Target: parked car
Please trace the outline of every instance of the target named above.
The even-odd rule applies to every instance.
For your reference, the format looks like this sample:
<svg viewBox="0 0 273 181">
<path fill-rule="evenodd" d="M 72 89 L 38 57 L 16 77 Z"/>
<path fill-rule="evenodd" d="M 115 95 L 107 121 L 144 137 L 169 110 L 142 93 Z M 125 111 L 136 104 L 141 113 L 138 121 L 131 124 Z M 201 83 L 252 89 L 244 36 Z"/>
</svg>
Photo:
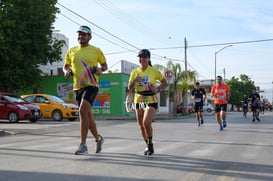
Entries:
<svg viewBox="0 0 273 181">
<path fill-rule="evenodd" d="M 265 110 L 270 111 L 272 111 L 272 104 L 271 106 L 270 102 L 267 102 L 265 105 Z"/>
<path fill-rule="evenodd" d="M 74 104 L 70 104 L 66 103 L 61 99 L 55 96 L 46 94 L 31 94 L 29 95 L 22 95 L 21 97 L 27 101 L 31 103 L 33 103 L 39 106 L 42 112 L 43 117 L 46 118 L 53 118 L 54 121 L 61 121 L 63 118 L 72 121 L 76 120 L 79 116 L 79 113 L 78 106 Z"/>
<path fill-rule="evenodd" d="M 188 105 L 187 108 L 183 107 L 183 104 L 182 103 L 178 105 L 177 108 L 177 113 L 184 113 L 185 111 L 186 109 L 187 111 L 187 113 L 194 113 L 194 107 L 192 105 Z"/>
<path fill-rule="evenodd" d="M 20 97 L 13 94 L 7 93 L 0 93 L 0 119 L 8 119 L 10 123 L 15 123 L 19 121 L 20 120 L 28 120 L 32 122 L 35 122 L 39 119 L 41 119 L 41 111 L 39 106 L 29 103 Z"/>
<path fill-rule="evenodd" d="M 53 118 L 54 121 L 60 121 L 63 119 L 67 119 L 71 121 L 72 121 L 76 120 L 79 116 L 78 106 L 74 104 L 65 103 L 63 100 L 55 96 L 46 94 L 31 94 L 29 95 L 22 95 L 21 97 L 27 101 L 35 104 L 40 106 L 42 113 L 44 118 Z"/>
<path fill-rule="evenodd" d="M 208 103 L 204 103 L 203 106 L 203 110 L 209 112 L 213 111 L 214 109 L 212 105 L 213 104 Z"/>
</svg>

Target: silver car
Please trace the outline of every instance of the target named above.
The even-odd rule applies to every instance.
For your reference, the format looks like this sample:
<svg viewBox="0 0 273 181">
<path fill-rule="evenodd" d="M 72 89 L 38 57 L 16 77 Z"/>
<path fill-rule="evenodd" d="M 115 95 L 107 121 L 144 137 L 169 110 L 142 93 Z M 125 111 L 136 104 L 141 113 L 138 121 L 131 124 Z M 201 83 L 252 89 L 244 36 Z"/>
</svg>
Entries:
<svg viewBox="0 0 273 181">
<path fill-rule="evenodd" d="M 204 112 L 206 110 L 208 112 L 210 112 L 214 110 L 213 106 L 211 106 L 213 105 L 209 103 L 205 103 L 204 102 L 203 107 Z"/>
</svg>

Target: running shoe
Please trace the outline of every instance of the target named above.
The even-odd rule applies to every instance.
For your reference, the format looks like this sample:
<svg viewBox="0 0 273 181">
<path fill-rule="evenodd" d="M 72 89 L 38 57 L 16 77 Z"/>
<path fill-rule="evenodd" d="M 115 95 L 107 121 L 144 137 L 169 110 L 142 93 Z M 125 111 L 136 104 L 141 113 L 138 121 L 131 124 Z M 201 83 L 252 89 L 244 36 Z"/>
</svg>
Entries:
<svg viewBox="0 0 273 181">
<path fill-rule="evenodd" d="M 219 131 L 223 131 L 223 127 L 221 126 L 220 125 Z"/>
<path fill-rule="evenodd" d="M 153 144 L 147 144 L 147 146 L 144 151 L 144 155 L 152 155 L 154 152 Z"/>
<path fill-rule="evenodd" d="M 148 147 L 148 143 L 147 146 L 144 151 L 144 155 L 147 155 L 148 153 L 148 149 L 149 151 Z"/>
<path fill-rule="evenodd" d="M 255 122 L 255 119 L 253 119 L 252 122 Z"/>
<path fill-rule="evenodd" d="M 152 155 L 154 152 L 153 144 L 148 144 L 147 147 L 148 145 L 148 150 L 147 154 L 150 155 Z"/>
<path fill-rule="evenodd" d="M 99 134 L 100 139 L 98 140 L 96 140 L 96 148 L 95 153 L 99 153 L 102 149 L 102 145 L 104 141 L 103 137 L 100 135 Z"/>
<path fill-rule="evenodd" d="M 78 146 L 80 147 L 75 151 L 75 155 L 84 155 L 88 154 L 88 152 L 87 145 L 86 145 L 82 143 Z"/>
<path fill-rule="evenodd" d="M 227 126 L 227 125 L 226 121 L 223 121 L 223 128 L 226 128 Z"/>
<path fill-rule="evenodd" d="M 257 119 L 259 123 L 260 121 L 260 120 L 257 116 L 256 120 Z"/>
<path fill-rule="evenodd" d="M 200 122 L 198 122 L 198 126 L 200 127 Z"/>
<path fill-rule="evenodd" d="M 202 118 L 201 120 L 201 124 L 204 124 L 204 122 Z"/>
</svg>

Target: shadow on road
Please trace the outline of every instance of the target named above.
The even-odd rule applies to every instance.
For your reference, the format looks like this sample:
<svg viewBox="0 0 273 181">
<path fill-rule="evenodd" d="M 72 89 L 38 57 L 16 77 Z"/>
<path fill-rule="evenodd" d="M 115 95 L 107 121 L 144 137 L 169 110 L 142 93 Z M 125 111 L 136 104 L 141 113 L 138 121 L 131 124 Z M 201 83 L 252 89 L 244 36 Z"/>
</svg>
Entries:
<svg viewBox="0 0 273 181">
<path fill-rule="evenodd" d="M 2 152 L 1 154 L 6 154 L 18 156 L 25 156 L 58 160 L 65 160 L 75 162 L 80 162 L 77 164 L 81 165 L 81 162 L 88 162 L 104 164 L 112 164 L 116 167 L 120 166 L 125 167 L 123 166 L 143 167 L 147 167 L 147 170 L 156 168 L 161 169 L 174 170 L 188 172 L 195 172 L 206 174 L 204 175 L 239 177 L 244 179 L 257 180 L 265 180 L 263 181 L 273 180 L 273 165 L 258 164 L 226 161 L 220 161 L 209 159 L 205 159 L 163 154 L 157 154 L 150 156 L 146 156 L 138 154 L 118 153 L 105 153 L 83 156 L 75 156 L 68 152 L 48 151 L 21 149 L 0 148 Z M 80 175 L 60 174 L 34 172 L 25 172 L 1 170 L 0 173 L 0 178 L 10 178 L 10 180 L 17 180 L 17 178 L 25 178 L 22 180 L 35 180 L 38 178 L 46 178 L 46 180 L 78 180 L 85 179 L 112 180 L 122 180 L 133 181 L 144 180 L 142 179 L 123 178 L 115 177 L 87 176 Z M 71 158 L 66 156 L 71 155 Z"/>
<path fill-rule="evenodd" d="M 102 176 L 88 175 L 68 174 L 51 173 L 43 172 L 28 172 L 16 171 L 4 170 L 0 170 L 0 180 L 4 180 L 15 181 L 19 180 L 22 181 L 41 181 L 45 180 L 56 181 L 69 181 L 84 180 L 88 180 L 93 181 L 91 180 L 108 181 L 141 181 L 145 179 L 140 179 L 124 177 L 118 177 L 110 176 L 112 177 Z M 152 181 L 154 180 L 152 179 L 148 179 Z"/>
</svg>

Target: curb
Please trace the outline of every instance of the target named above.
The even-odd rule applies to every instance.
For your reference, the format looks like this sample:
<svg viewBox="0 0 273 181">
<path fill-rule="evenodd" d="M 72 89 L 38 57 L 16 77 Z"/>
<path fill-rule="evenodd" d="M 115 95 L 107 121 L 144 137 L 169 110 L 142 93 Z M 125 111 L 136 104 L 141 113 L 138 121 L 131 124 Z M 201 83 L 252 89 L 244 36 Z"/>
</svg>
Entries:
<svg viewBox="0 0 273 181">
<path fill-rule="evenodd" d="M 183 119 L 195 117 L 195 114 L 183 115 L 177 114 L 179 115 L 169 114 L 163 114 L 165 115 L 160 114 L 156 114 L 154 118 L 154 120 L 161 120 L 178 119 Z M 95 120 L 136 120 L 136 116 L 135 115 L 132 115 L 128 116 L 94 116 Z"/>
</svg>

